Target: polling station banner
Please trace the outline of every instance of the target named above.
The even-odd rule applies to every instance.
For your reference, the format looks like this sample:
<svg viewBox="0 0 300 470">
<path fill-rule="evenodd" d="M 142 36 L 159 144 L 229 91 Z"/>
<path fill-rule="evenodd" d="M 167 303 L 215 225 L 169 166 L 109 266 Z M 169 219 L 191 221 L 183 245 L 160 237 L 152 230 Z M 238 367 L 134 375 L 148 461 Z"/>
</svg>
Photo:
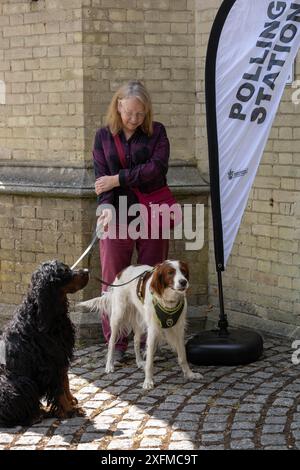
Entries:
<svg viewBox="0 0 300 470">
<path fill-rule="evenodd" d="M 240 225 L 254 179 L 294 60 L 300 45 L 300 1 L 240 0 L 224 0 L 219 10 L 212 28 L 208 46 L 206 64 L 206 103 L 211 192 L 216 265 L 219 272 L 224 270 Z"/>
</svg>

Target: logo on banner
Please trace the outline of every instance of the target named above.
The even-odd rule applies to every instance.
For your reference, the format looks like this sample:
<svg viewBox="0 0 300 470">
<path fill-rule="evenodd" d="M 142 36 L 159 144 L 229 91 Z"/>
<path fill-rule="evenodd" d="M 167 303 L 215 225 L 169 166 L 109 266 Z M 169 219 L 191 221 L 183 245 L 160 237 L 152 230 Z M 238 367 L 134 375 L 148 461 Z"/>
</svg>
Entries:
<svg viewBox="0 0 300 470">
<path fill-rule="evenodd" d="M 266 120 L 267 114 L 267 105 L 271 102 L 281 71 L 285 66 L 286 60 L 292 49 L 293 41 L 299 32 L 300 12 L 300 4 L 295 2 L 291 3 L 289 7 L 290 11 L 286 10 L 288 6 L 286 1 L 270 1 L 267 11 L 267 16 L 264 28 L 256 42 L 257 54 L 249 58 L 249 65 L 252 71 L 245 72 L 242 76 L 243 81 L 236 94 L 236 102 L 232 104 L 229 115 L 230 119 L 237 119 L 243 121 L 248 120 L 261 124 Z M 245 108 L 246 104 L 252 102 L 253 106 L 249 116 Z M 287 12 L 287 16 L 282 16 Z"/>
<path fill-rule="evenodd" d="M 231 169 L 228 171 L 227 176 L 228 174 L 228 179 L 231 180 L 235 178 L 237 178 L 245 176 L 248 172 L 248 168 L 240 171 L 235 171 Z"/>
</svg>

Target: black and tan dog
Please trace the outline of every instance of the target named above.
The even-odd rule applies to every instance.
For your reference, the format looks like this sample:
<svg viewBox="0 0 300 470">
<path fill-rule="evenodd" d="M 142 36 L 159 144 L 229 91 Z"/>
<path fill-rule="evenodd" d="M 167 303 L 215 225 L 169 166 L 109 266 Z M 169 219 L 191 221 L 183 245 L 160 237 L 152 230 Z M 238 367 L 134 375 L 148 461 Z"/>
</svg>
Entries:
<svg viewBox="0 0 300 470">
<path fill-rule="evenodd" d="M 1 364 L 0 377 L 0 426 L 30 425 L 41 419 L 42 411 L 40 400 L 46 398 L 51 414 L 61 418 L 69 417 L 75 414 L 82 414 L 82 410 L 78 407 L 76 398 L 72 396 L 69 387 L 68 370 L 73 354 L 75 339 L 75 331 L 68 314 L 68 303 L 67 294 L 76 292 L 85 287 L 89 278 L 88 270 L 72 271 L 66 264 L 53 260 L 42 264 L 32 276 L 30 289 L 22 304 L 18 308 L 11 322 L 4 332 L 2 342 L 5 355 L 5 364 Z"/>
</svg>

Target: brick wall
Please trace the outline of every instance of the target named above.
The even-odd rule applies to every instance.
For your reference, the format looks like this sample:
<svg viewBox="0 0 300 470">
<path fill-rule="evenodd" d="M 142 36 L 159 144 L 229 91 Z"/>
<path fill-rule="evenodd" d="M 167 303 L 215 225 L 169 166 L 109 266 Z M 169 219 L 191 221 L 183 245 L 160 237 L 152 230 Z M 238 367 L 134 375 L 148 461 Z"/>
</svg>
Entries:
<svg viewBox="0 0 300 470">
<path fill-rule="evenodd" d="M 195 122 L 194 118 L 195 94 L 195 66 L 194 1 L 187 0 L 102 0 L 84 0 L 83 5 L 83 38 L 84 88 L 85 92 L 84 99 L 86 118 L 86 159 L 90 158 L 89 153 L 96 128 L 102 125 L 104 115 L 113 93 L 121 84 L 133 78 L 143 80 L 151 94 L 154 107 L 155 118 L 166 125 L 171 143 L 171 151 L 172 159 L 192 160 L 195 156 Z"/>
<path fill-rule="evenodd" d="M 6 83 L 6 106 L 1 108 L 0 143 L 0 160 L 38 161 L 59 164 L 81 165 L 84 149 L 86 162 L 90 164 L 90 152 L 95 131 L 103 122 L 103 117 L 112 94 L 119 85 L 132 78 L 144 80 L 152 95 L 156 120 L 160 120 L 167 126 L 172 145 L 172 159 L 192 160 L 195 155 L 195 127 L 194 112 L 195 90 L 195 65 L 194 4 L 193 0 L 82 0 L 41 0 L 34 2 L 27 0 L 3 0 L 0 4 L 0 79 Z"/>
<path fill-rule="evenodd" d="M 296 89 L 286 87 L 254 184 L 237 238 L 224 277 L 224 288 L 226 309 L 242 312 L 268 320 L 300 325 L 300 270 L 299 266 L 300 190 L 299 178 L 300 170 L 300 105 L 292 104 L 292 95 Z M 197 99 L 196 116 L 201 125 L 197 131 L 196 154 L 199 165 L 205 174 L 208 170 L 206 133 L 205 124 L 204 67 L 208 34 L 221 0 L 202 0 L 197 2 L 196 35 L 198 71 L 197 80 Z M 217 297 L 215 269 L 212 239 L 212 234 L 210 229 L 210 248 L 209 281 L 210 299 L 212 303 L 217 304 Z M 295 79 L 299 78 L 300 58 L 298 53 Z M 246 315 L 243 324 L 247 324 Z"/>
<path fill-rule="evenodd" d="M 39 161 L 48 164 L 77 164 L 81 161 L 84 145 L 83 92 L 82 65 L 82 0 L 41 0 L 37 2 L 26 0 L 0 0 L 0 79 L 6 83 L 6 105 L 0 105 L 0 161 Z"/>
<path fill-rule="evenodd" d="M 41 0 L 34 2 L 27 0 L 0 0 L 0 80 L 6 83 L 6 104 L 0 104 L 0 166 L 10 169 L 10 174 L 16 173 L 18 177 L 12 186 L 0 185 L 0 304 L 18 304 L 26 291 L 32 272 L 40 262 L 55 257 L 71 265 L 88 245 L 95 218 L 95 200 L 91 178 L 85 176 L 92 165 L 91 152 L 95 131 L 102 123 L 107 106 L 116 88 L 125 81 L 134 78 L 143 80 L 151 92 L 154 106 L 155 118 L 166 125 L 171 144 L 171 161 L 180 160 L 191 165 L 195 157 L 195 63 L 194 0 Z M 184 252 L 184 241 L 171 241 L 170 257 L 187 259 L 191 267 L 190 305 L 205 304 L 207 297 L 207 244 L 201 252 Z M 75 298 L 96 296 L 99 291 L 99 254 L 96 246 L 83 264 L 92 270 L 92 282 Z M 180 193 L 180 201 L 207 204 L 207 194 L 201 195 L 198 189 L 190 196 L 191 181 L 178 182 L 178 176 L 175 183 L 186 185 L 187 190 Z M 89 196 L 81 197 L 82 188 L 87 192 L 90 187 Z"/>
<path fill-rule="evenodd" d="M 1 245 L 0 256 L 0 276 L 1 304 L 16 304 L 20 303 L 30 283 L 32 273 L 40 263 L 53 259 L 58 259 L 67 264 L 71 265 L 75 262 L 76 252 L 80 254 L 83 246 L 87 246 L 90 241 L 91 228 L 95 207 L 95 201 L 87 199 L 83 200 L 62 198 L 20 196 L 14 195 L 1 195 L 0 216 Z M 99 274 L 98 249 L 96 245 L 90 255 L 83 262 L 84 267 L 89 267 L 92 273 L 92 278 L 84 292 L 87 299 L 97 292 L 99 284 L 96 278 Z M 76 299 L 82 299 L 83 291 L 69 298 Z"/>
</svg>

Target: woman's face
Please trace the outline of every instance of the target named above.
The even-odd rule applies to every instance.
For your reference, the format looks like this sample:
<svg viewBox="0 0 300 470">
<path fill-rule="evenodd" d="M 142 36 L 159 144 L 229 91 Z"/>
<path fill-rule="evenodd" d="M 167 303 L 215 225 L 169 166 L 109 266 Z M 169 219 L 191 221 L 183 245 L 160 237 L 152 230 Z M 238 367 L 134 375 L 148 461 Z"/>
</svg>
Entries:
<svg viewBox="0 0 300 470">
<path fill-rule="evenodd" d="M 132 98 L 128 98 L 120 100 L 118 104 L 118 110 L 120 114 L 123 126 L 124 131 L 126 131 L 131 134 L 142 124 L 146 116 L 144 104 L 138 99 L 134 97 L 130 97 Z"/>
</svg>

